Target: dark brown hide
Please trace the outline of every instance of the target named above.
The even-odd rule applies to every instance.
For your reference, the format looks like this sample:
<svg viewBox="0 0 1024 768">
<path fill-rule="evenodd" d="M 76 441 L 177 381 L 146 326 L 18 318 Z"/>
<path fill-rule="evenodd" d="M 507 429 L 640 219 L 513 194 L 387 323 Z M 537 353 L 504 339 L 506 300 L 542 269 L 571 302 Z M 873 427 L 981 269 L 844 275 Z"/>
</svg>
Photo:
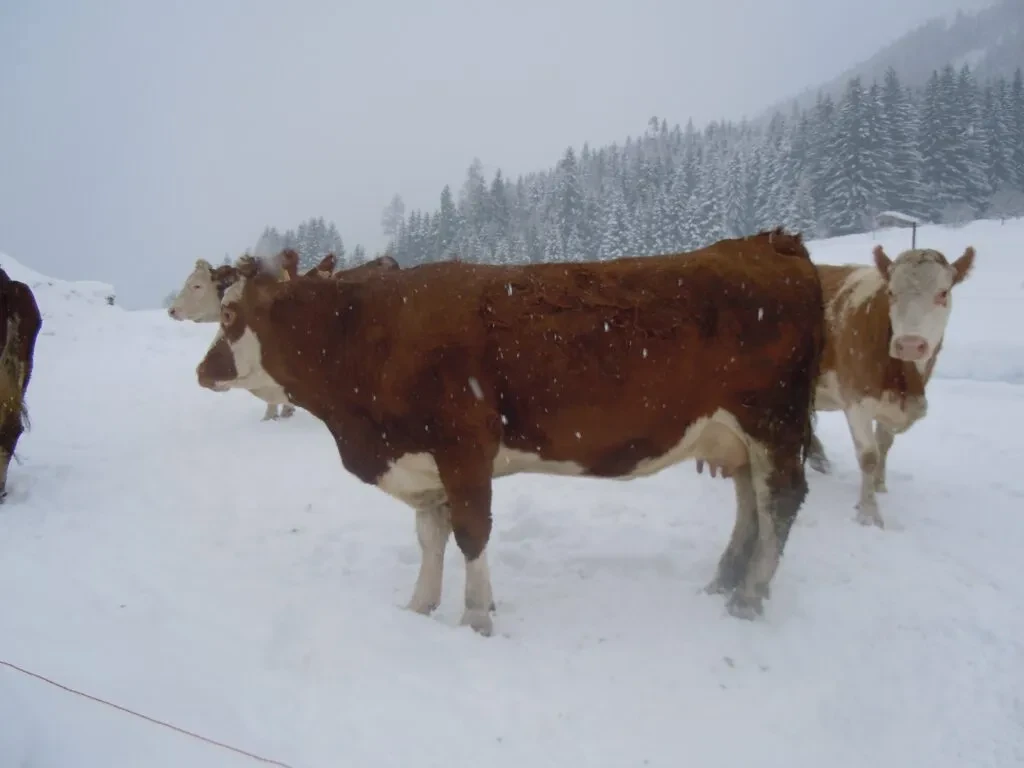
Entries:
<svg viewBox="0 0 1024 768">
<path fill-rule="evenodd" d="M 345 468 L 367 483 L 380 484 L 394 461 L 413 454 L 427 454 L 435 460 L 456 541 L 470 563 L 485 549 L 491 529 L 491 478 L 504 473 L 494 463 L 501 449 L 531 454 L 546 462 L 572 462 L 585 475 L 616 478 L 649 472 L 643 462 L 689 458 L 720 460 L 709 438 L 685 455 L 677 446 L 698 421 L 724 411 L 741 433 L 740 454 L 730 450 L 738 492 L 737 525 L 713 587 L 734 592 L 729 606 L 738 616 L 758 613 L 793 520 L 805 496 L 804 456 L 812 436 L 812 397 L 825 335 L 821 283 L 799 236 L 778 231 L 716 243 L 693 253 L 600 262 L 503 266 L 442 262 L 380 273 L 379 279 L 356 283 L 305 281 L 279 285 L 258 274 L 247 280 L 240 301 L 231 305 L 225 334 L 236 340 L 248 329 L 260 340 L 263 366 L 296 403 L 322 420 L 335 438 Z M 758 525 L 771 527 L 759 539 Z M 757 514 L 751 509 L 757 487 Z"/>
<path fill-rule="evenodd" d="M 0 500 L 6 495 L 6 482 L 10 461 L 16 450 L 18 442 L 28 423 L 28 412 L 25 398 L 33 368 L 35 343 L 42 326 L 42 318 L 32 290 L 24 283 L 11 279 L 4 270 L 0 269 L 0 375 Z"/>
</svg>

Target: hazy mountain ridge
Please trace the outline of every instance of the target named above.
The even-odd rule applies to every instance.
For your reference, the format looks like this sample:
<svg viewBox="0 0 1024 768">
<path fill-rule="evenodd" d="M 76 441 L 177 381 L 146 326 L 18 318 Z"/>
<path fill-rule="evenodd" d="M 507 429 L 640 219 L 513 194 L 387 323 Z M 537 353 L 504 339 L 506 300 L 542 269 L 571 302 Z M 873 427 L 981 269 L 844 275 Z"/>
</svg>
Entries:
<svg viewBox="0 0 1024 768">
<path fill-rule="evenodd" d="M 899 72 L 905 86 L 923 87 L 932 72 L 951 64 L 958 69 L 965 63 L 969 64 L 977 79 L 982 80 L 1001 75 L 1010 78 L 1017 67 L 1024 67 L 1024 0 L 1002 0 L 975 12 L 959 12 L 950 16 L 933 18 L 879 50 L 867 59 L 850 67 L 835 77 L 804 90 L 795 96 L 772 106 L 760 115 L 758 119 L 769 119 L 776 110 L 787 112 L 796 104 L 803 109 L 812 106 L 819 92 L 838 99 L 851 78 L 859 76 L 867 86 L 873 81 L 882 82 L 887 68 L 892 67 Z"/>
</svg>

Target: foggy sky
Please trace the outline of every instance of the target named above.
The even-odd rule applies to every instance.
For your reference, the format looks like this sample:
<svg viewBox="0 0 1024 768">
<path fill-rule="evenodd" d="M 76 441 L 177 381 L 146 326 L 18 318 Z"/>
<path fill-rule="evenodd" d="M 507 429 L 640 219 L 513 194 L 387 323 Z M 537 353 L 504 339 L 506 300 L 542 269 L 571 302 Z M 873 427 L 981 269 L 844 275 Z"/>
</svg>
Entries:
<svg viewBox="0 0 1024 768">
<path fill-rule="evenodd" d="M 489 177 L 498 166 L 509 176 L 552 166 L 567 146 L 597 146 L 642 133 L 652 114 L 674 123 L 740 118 L 838 73 L 934 14 L 989 4 L 983 0 L 635 0 L 613 3 L 606 0 L 382 0 L 378 2 L 226 0 L 118 1 L 7 0 L 0 4 L 0 250 L 44 274 L 66 279 L 94 279 L 114 283 L 123 307 L 157 306 L 164 295 L 180 286 L 197 257 L 218 261 L 252 246 L 265 224 L 284 230 L 313 215 L 335 220 L 348 248 L 361 241 L 371 253 L 384 245 L 379 213 L 397 191 L 410 207 L 434 207 L 445 182 L 457 190 L 474 155 L 480 158 Z"/>
</svg>

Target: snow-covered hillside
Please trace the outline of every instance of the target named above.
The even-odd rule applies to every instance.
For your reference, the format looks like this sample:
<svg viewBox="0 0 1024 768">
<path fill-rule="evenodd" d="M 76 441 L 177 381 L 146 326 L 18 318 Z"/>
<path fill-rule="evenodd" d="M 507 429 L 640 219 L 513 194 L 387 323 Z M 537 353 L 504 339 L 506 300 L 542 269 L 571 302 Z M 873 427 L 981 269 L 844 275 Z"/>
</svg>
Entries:
<svg viewBox="0 0 1024 768">
<path fill-rule="evenodd" d="M 819 428 L 835 467 L 832 477 L 811 474 L 812 491 L 794 530 L 762 621 L 745 623 L 726 615 L 723 599 L 700 594 L 730 533 L 733 516 L 733 488 L 686 465 L 634 483 L 520 476 L 496 482 L 491 567 L 498 606 L 494 637 L 484 639 L 460 627 L 463 570 L 456 547 L 448 549 L 443 606 L 429 619 L 403 611 L 419 565 L 412 515 L 405 507 L 344 473 L 325 428 L 301 410 L 289 421 L 262 423 L 263 403 L 242 392 L 215 394 L 197 387 L 194 371 L 214 328 L 106 305 L 104 287 L 31 277 L 46 318 L 29 397 L 33 428 L 23 439 L 0 516 L 0 661 L 11 662 L 106 699 L 294 766 L 482 766 L 528 768 L 587 766 L 829 766 L 1008 766 L 1024 760 L 1020 689 L 1024 674 L 1024 594 L 1019 565 L 1024 543 L 1020 429 L 1024 416 L 1024 354 L 1017 329 L 1024 327 L 1024 221 L 919 230 L 918 241 L 956 257 L 968 243 L 978 248 L 975 273 L 955 291 L 955 309 L 926 420 L 896 442 L 890 461 L 890 493 L 879 497 L 888 529 L 867 529 L 853 522 L 859 475 L 843 417 L 824 413 Z M 0 665 L 0 767 L 252 767 L 259 763 L 57 690 Z M 817 262 L 868 261 L 875 241 L 894 255 L 910 241 L 908 230 L 811 243 Z M 10 275 L 24 279 L 29 270 L 0 256 Z"/>
</svg>

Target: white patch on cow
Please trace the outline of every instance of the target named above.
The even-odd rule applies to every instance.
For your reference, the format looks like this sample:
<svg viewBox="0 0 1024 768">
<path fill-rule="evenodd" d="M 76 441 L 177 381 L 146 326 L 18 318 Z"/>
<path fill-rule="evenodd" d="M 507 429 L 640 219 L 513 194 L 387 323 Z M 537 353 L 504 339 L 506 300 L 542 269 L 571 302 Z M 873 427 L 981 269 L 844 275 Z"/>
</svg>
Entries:
<svg viewBox="0 0 1024 768">
<path fill-rule="evenodd" d="M 445 493 L 434 456 L 427 452 L 418 452 L 404 455 L 390 462 L 388 469 L 376 480 L 376 485 L 387 494 L 417 509 L 422 509 L 435 506 L 444 501 Z"/>
<path fill-rule="evenodd" d="M 678 443 L 666 453 L 657 457 L 641 460 L 631 472 L 620 479 L 627 480 L 651 475 L 682 461 L 694 459 L 704 459 L 714 464 L 732 469 L 747 463 L 750 441 L 733 415 L 720 408 L 710 416 L 697 419 L 686 431 Z"/>
<path fill-rule="evenodd" d="M 875 266 L 857 266 L 845 279 L 837 296 L 844 296 L 843 312 L 844 316 L 860 308 L 880 292 L 886 289 L 885 279 Z"/>
<path fill-rule="evenodd" d="M 427 452 L 418 452 L 404 455 L 390 462 L 388 468 L 376 481 L 377 486 L 387 494 L 415 508 L 420 508 L 434 504 L 443 499 L 445 493 L 434 456 Z M 496 478 L 519 473 L 535 473 L 568 476 L 578 476 L 583 474 L 583 468 L 576 463 L 544 460 L 534 453 L 517 450 L 502 445 L 494 459 L 492 477 Z"/>
<path fill-rule="evenodd" d="M 952 297 L 948 293 L 953 286 L 954 269 L 928 256 L 928 251 L 920 255 L 912 251 L 897 258 L 890 269 L 889 288 L 892 294 L 890 301 L 890 319 L 893 331 L 893 336 L 890 354 L 895 357 L 896 344 L 902 338 L 922 337 L 928 344 L 928 351 L 924 358 L 913 361 L 922 374 L 944 335 L 952 306 Z M 936 303 L 936 297 L 946 291 L 946 304 Z"/>
</svg>

